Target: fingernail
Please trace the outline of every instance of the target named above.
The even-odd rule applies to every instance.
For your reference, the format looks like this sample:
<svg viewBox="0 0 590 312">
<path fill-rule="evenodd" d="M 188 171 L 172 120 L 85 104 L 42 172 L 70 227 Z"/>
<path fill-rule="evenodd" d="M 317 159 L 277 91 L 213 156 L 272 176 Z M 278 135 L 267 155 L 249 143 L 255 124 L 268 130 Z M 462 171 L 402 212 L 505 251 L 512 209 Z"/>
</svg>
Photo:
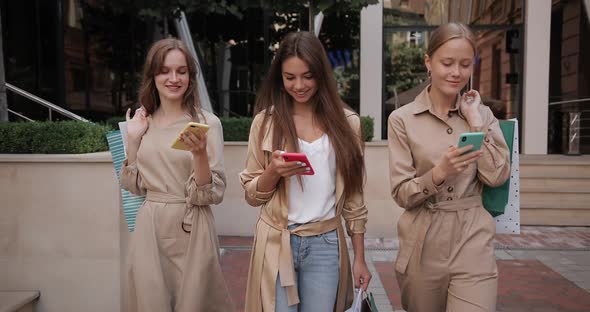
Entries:
<svg viewBox="0 0 590 312">
<path fill-rule="evenodd" d="M 301 166 L 306 166 L 306 164 L 304 163 L 300 163 Z"/>
<path fill-rule="evenodd" d="M 303 163 L 298 161 L 297 164 L 298 166 L 302 166 L 303 164 Z"/>
<path fill-rule="evenodd" d="M 305 168 L 306 171 L 310 171 L 310 168 L 308 167 Z"/>
</svg>

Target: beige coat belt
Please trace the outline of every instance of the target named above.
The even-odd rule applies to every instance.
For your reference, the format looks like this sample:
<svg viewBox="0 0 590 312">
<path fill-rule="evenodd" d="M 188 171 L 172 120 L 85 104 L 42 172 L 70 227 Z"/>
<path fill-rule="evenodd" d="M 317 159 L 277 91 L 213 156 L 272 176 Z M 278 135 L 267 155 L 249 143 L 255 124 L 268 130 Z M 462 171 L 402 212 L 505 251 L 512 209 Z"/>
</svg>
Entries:
<svg viewBox="0 0 590 312">
<path fill-rule="evenodd" d="M 192 225 L 192 221 L 194 213 L 194 206 L 190 202 L 188 197 L 182 197 L 177 195 L 161 192 L 148 190 L 146 196 L 146 201 L 170 204 L 185 204 L 186 206 L 184 217 L 181 226 L 185 232 L 189 233 Z"/>
<path fill-rule="evenodd" d="M 408 235 L 407 240 L 404 240 L 402 248 L 400 248 L 398 258 L 396 262 L 396 270 L 401 273 L 405 273 L 407 266 L 415 248 L 418 248 L 417 256 L 420 263 L 422 250 L 427 233 L 432 223 L 434 214 L 440 211 L 449 212 L 456 212 L 476 207 L 482 205 L 482 199 L 480 195 L 472 196 L 457 200 L 437 202 L 437 203 L 426 202 L 422 208 L 418 208 L 406 211 L 407 212 L 415 214 L 413 220 L 416 226 L 412 227 L 412 231 Z M 459 214 L 460 219 L 463 214 Z M 422 217 L 419 215 L 425 215 Z"/>
<path fill-rule="evenodd" d="M 281 287 L 286 287 L 288 299 L 288 305 L 290 306 L 300 302 L 297 289 L 295 282 L 295 277 L 294 266 L 290 241 L 290 235 L 293 234 L 300 236 L 313 236 L 322 234 L 336 229 L 341 226 L 341 216 L 339 215 L 327 220 L 311 223 L 304 224 L 293 229 L 289 230 L 286 225 L 281 225 L 274 222 L 270 216 L 269 217 L 263 208 L 261 215 L 261 220 L 278 231 L 281 231 L 281 239 L 279 255 L 279 270 L 281 285 Z"/>
</svg>

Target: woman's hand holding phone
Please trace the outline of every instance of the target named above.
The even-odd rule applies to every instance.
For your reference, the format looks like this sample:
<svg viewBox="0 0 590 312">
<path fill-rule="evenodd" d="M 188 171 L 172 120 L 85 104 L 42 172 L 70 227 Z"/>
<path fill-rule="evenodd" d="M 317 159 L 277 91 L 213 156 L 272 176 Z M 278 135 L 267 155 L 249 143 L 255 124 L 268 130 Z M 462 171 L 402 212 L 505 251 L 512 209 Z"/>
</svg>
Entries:
<svg viewBox="0 0 590 312">
<path fill-rule="evenodd" d="M 200 155 L 206 152 L 207 142 L 207 133 L 201 130 L 193 132 L 194 131 L 184 130 L 180 135 L 180 141 L 182 141 L 193 155 L 194 156 Z"/>
<path fill-rule="evenodd" d="M 445 180 L 458 174 L 465 170 L 468 166 L 479 159 L 483 153 L 480 149 L 472 152 L 466 153 L 473 148 L 473 145 L 468 145 L 460 148 L 452 146 L 444 153 L 440 161 L 433 169 L 433 182 L 437 185 L 442 184 Z"/>
<path fill-rule="evenodd" d="M 305 163 L 297 161 L 288 162 L 283 159 L 282 154 L 285 152 L 277 150 L 272 153 L 272 159 L 270 164 L 267 170 L 271 170 L 275 175 L 286 178 L 299 174 L 304 174 L 309 170 Z"/>
</svg>

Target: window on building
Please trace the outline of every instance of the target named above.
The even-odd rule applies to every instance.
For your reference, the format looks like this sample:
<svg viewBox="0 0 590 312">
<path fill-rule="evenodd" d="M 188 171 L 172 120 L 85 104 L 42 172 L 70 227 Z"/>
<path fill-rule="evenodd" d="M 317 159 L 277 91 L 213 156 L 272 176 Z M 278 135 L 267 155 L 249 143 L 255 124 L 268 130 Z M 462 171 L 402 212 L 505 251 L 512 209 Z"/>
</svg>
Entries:
<svg viewBox="0 0 590 312">
<path fill-rule="evenodd" d="M 501 66 L 501 50 L 498 45 L 494 45 L 492 52 L 492 66 L 491 89 L 491 96 L 495 99 L 501 100 L 502 75 Z"/>
</svg>

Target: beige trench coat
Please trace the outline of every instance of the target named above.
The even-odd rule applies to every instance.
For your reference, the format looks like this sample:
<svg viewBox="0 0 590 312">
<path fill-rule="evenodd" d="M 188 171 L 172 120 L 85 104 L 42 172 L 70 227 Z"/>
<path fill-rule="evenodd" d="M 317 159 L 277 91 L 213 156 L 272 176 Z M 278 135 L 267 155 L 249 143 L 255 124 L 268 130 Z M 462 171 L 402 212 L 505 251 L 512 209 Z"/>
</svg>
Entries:
<svg viewBox="0 0 590 312">
<path fill-rule="evenodd" d="M 246 295 L 245 312 L 274 311 L 277 274 L 281 274 L 282 285 L 287 288 L 289 305 L 299 302 L 294 276 L 293 264 L 290 245 L 290 234 L 305 236 L 316 235 L 336 229 L 339 240 L 339 260 L 340 272 L 337 298 L 334 311 L 343 311 L 351 305 L 353 297 L 353 287 L 350 261 L 344 236 L 341 217 L 344 219 L 348 234 L 364 233 L 368 214 L 362 193 L 345 196 L 342 175 L 337 171 L 336 188 L 336 217 L 325 221 L 304 225 L 290 232 L 287 230 L 288 222 L 288 198 L 287 194 L 289 179 L 284 180 L 284 188 L 261 193 L 257 188 L 258 179 L 265 169 L 270 164 L 273 150 L 272 145 L 272 125 L 268 124 L 264 137 L 259 137 L 259 132 L 265 111 L 255 116 L 250 132 L 246 169 L 240 175 L 241 183 L 245 190 L 246 201 L 253 206 L 261 206 L 260 218 L 257 223 L 254 244 L 250 263 Z M 360 119 L 356 113 L 344 110 L 351 127 L 358 133 L 360 141 Z"/>
<path fill-rule="evenodd" d="M 210 205 L 222 202 L 226 184 L 223 162 L 223 136 L 220 120 L 213 114 L 203 111 L 207 123 L 210 127 L 207 139 L 207 149 L 212 177 L 212 184 L 197 186 L 193 176 L 192 157 L 191 152 L 172 149 L 170 145 L 190 120 L 187 116 L 164 128 L 159 128 L 149 119 L 149 127 L 142 139 L 135 163 L 129 164 L 125 161 L 121 174 L 121 185 L 134 194 L 146 194 L 146 200 L 138 212 L 135 230 L 131 235 L 127 272 L 128 283 L 127 288 L 128 311 L 181 312 L 217 311 L 221 312 L 235 311 L 221 270 L 217 236 L 214 226 L 214 220 Z M 184 222 L 188 234 L 180 226 Z"/>
</svg>

